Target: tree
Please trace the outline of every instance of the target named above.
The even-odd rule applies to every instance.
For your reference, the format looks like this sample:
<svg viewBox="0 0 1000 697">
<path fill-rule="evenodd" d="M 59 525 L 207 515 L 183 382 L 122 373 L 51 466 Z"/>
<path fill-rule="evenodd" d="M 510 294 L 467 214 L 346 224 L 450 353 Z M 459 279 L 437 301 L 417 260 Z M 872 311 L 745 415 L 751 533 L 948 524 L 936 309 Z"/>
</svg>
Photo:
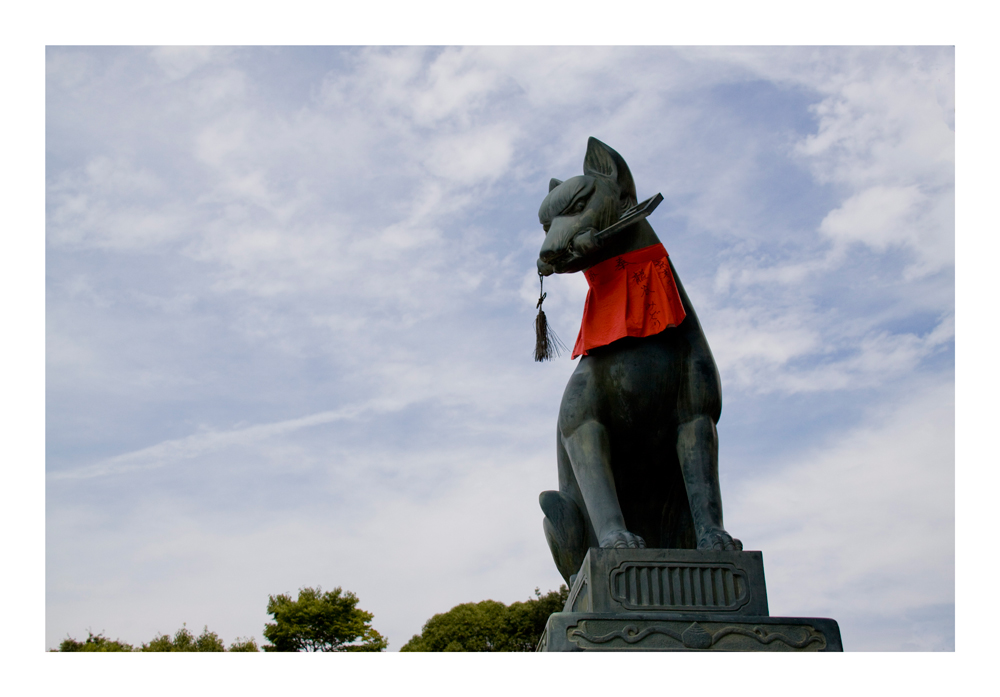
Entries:
<svg viewBox="0 0 1000 697">
<path fill-rule="evenodd" d="M 81 642 L 69 637 L 61 642 L 58 651 L 61 652 L 129 652 L 134 651 L 133 646 L 117 639 L 113 640 L 106 638 L 101 634 L 95 635 L 88 630 L 88 637 L 85 641 Z"/>
<path fill-rule="evenodd" d="M 502 603 L 492 600 L 457 605 L 447 612 L 435 615 L 424 624 L 421 634 L 415 635 L 399 650 L 404 651 L 428 651 L 511 652 L 534 651 L 550 614 L 561 611 L 568 597 L 568 588 L 563 584 L 558 591 L 551 591 L 543 596 L 537 587 L 534 598 L 506 606 Z"/>
<path fill-rule="evenodd" d="M 466 603 L 458 605 L 445 613 L 435 615 L 424 624 L 421 635 L 415 635 L 400 651 L 463 651 L 482 652 L 503 651 L 507 640 L 506 616 L 508 608 L 502 603 L 492 600 L 487 600 L 476 603 Z"/>
<path fill-rule="evenodd" d="M 332 591 L 323 592 L 321 588 L 300 588 L 297 601 L 285 594 L 269 597 L 267 611 L 275 621 L 265 625 L 264 636 L 271 643 L 263 647 L 265 651 L 384 651 L 389 643 L 370 624 L 373 618 L 372 614 L 357 608 L 358 597 L 350 591 L 344 592 L 339 586 Z"/>
<path fill-rule="evenodd" d="M 175 633 L 173 639 L 167 635 L 159 635 L 148 643 L 144 643 L 138 651 L 147 652 L 222 652 L 226 650 L 223 642 L 215 632 L 210 632 L 205 625 L 201 635 L 195 638 L 185 625 Z"/>
<path fill-rule="evenodd" d="M 526 601 L 514 602 L 508 608 L 507 626 L 510 632 L 506 651 L 535 651 L 549 617 L 553 613 L 562 611 L 568 599 L 569 591 L 566 585 L 561 585 L 558 591 L 549 591 L 545 596 L 541 595 L 539 588 L 535 589 L 535 598 Z"/>
<path fill-rule="evenodd" d="M 238 637 L 230 646 L 228 650 L 230 652 L 258 652 L 259 650 L 255 638 L 251 637 L 245 639 Z"/>
</svg>

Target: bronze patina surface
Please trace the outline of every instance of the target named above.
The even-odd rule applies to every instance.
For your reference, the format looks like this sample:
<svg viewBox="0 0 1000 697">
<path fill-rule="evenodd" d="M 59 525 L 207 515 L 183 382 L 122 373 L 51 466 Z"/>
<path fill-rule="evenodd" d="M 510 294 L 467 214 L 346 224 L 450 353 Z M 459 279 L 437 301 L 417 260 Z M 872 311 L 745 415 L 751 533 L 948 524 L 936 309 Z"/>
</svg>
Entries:
<svg viewBox="0 0 1000 697">
<path fill-rule="evenodd" d="M 680 325 L 645 338 L 622 338 L 582 356 L 565 390 L 558 419 L 557 436 L 558 490 L 541 493 L 545 535 L 560 573 L 569 583 L 589 548 L 671 548 L 738 551 L 743 546 L 724 529 L 718 473 L 717 423 L 722 401 L 718 371 L 696 314 L 672 263 L 671 268 L 687 316 Z M 553 179 L 538 215 L 546 235 L 537 264 L 540 275 L 578 272 L 616 256 L 661 242 L 645 218 L 603 238 L 598 232 L 611 227 L 637 203 L 635 186 L 627 164 L 617 152 L 590 137 L 582 175 L 563 181 Z"/>
</svg>

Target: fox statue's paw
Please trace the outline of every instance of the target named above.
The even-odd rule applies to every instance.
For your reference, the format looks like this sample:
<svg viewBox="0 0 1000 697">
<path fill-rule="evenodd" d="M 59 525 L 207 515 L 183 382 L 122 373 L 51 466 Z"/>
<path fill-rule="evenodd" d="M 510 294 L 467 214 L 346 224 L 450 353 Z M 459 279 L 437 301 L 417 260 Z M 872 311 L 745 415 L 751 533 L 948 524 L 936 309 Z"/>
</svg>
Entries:
<svg viewBox="0 0 1000 697">
<path fill-rule="evenodd" d="M 716 530 L 709 533 L 700 540 L 696 549 L 703 550 L 728 551 L 743 551 L 743 545 L 741 541 L 732 537 L 723 530 Z"/>
<path fill-rule="evenodd" d="M 645 541 L 639 536 L 624 530 L 614 531 L 605 535 L 600 542 L 600 547 L 608 549 L 613 548 L 621 549 L 626 548 L 639 549 L 647 547 Z"/>
</svg>

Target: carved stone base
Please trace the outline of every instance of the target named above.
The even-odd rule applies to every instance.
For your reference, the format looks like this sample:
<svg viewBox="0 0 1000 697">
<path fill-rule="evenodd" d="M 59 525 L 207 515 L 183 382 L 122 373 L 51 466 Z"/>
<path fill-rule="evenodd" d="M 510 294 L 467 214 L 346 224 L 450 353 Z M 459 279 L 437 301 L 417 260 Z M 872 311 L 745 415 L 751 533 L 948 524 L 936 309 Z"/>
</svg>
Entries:
<svg viewBox="0 0 1000 697">
<path fill-rule="evenodd" d="M 837 621 L 823 618 L 781 618 L 769 617 L 761 552 L 709 552 L 657 549 L 633 550 L 591 548 L 583 561 L 563 611 L 550 616 L 537 650 L 546 651 L 843 651 Z"/>
<path fill-rule="evenodd" d="M 628 613 L 608 614 L 586 613 L 556 613 L 551 615 L 538 648 L 539 651 L 785 651 L 842 651 L 838 624 L 832 619 L 756 617 L 740 615 L 718 616 L 696 614 L 668 616 L 664 613 Z"/>
</svg>

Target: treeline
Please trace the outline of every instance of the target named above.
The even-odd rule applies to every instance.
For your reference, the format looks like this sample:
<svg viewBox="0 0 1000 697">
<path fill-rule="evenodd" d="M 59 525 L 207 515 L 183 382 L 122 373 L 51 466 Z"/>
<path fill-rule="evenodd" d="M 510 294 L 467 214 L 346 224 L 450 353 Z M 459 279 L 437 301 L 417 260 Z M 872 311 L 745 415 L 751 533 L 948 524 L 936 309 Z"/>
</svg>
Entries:
<svg viewBox="0 0 1000 697">
<path fill-rule="evenodd" d="M 275 621 L 266 623 L 263 634 L 269 643 L 260 647 L 265 651 L 289 652 L 300 651 L 384 651 L 388 641 L 370 626 L 373 615 L 357 607 L 358 599 L 354 593 L 337 588 L 324 592 L 320 587 L 300 589 L 297 600 L 286 594 L 269 596 L 267 611 Z M 61 643 L 58 651 L 168 651 L 172 652 L 209 651 L 260 651 L 254 638 L 238 639 L 227 649 L 217 634 L 209 631 L 206 625 L 201 635 L 194 637 L 184 626 L 172 636 L 160 635 L 139 647 L 91 633 L 84 642 L 68 638 Z"/>
<path fill-rule="evenodd" d="M 254 638 L 238 638 L 227 648 L 221 638 L 206 626 L 197 638 L 184 626 L 172 636 L 161 634 L 138 646 L 90 632 L 84 641 L 66 638 L 55 651 L 64 652 L 247 652 L 384 651 L 388 646 L 388 640 L 370 626 L 374 615 L 357 607 L 358 599 L 354 593 L 337 588 L 324 592 L 318 587 L 300 589 L 296 600 L 286 593 L 269 597 L 267 611 L 274 620 L 266 624 L 263 633 L 268 642 L 259 648 Z M 435 615 L 425 623 L 420 634 L 414 635 L 400 651 L 534 651 L 550 614 L 561 610 L 568 596 L 568 589 L 562 585 L 559 590 L 543 595 L 537 587 L 534 598 L 508 606 L 493 600 L 458 605 L 447 612 Z"/>
<path fill-rule="evenodd" d="M 196 637 L 184 626 L 173 635 L 159 635 L 148 643 L 144 643 L 137 647 L 117 639 L 109 639 L 100 634 L 95 635 L 90 632 L 86 640 L 80 641 L 70 638 L 63 640 L 55 651 L 64 652 L 190 652 L 204 651 L 209 652 L 256 652 L 260 650 L 253 636 L 247 639 L 237 638 L 227 650 L 222 640 L 216 633 L 210 632 L 206 626 L 200 636 Z"/>
</svg>

